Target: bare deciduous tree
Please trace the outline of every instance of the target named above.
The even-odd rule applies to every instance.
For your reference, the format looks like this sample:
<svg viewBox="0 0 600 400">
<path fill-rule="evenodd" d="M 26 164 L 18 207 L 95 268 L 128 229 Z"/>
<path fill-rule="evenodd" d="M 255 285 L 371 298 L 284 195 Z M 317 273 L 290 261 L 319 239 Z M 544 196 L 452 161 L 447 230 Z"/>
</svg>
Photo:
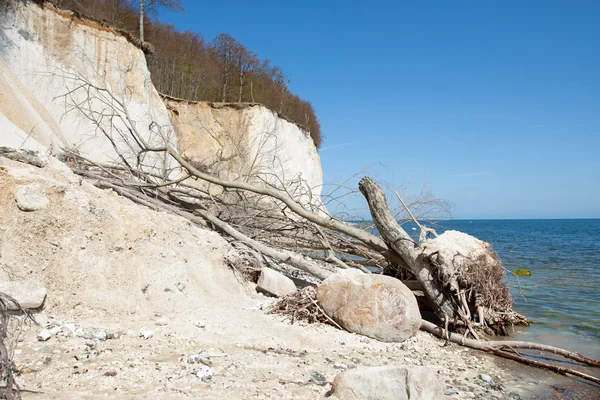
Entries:
<svg viewBox="0 0 600 400">
<path fill-rule="evenodd" d="M 140 40 L 144 43 L 144 19 L 147 14 L 155 10 L 159 7 L 164 7 L 173 10 L 184 10 L 181 0 L 139 0 L 139 30 Z"/>
</svg>

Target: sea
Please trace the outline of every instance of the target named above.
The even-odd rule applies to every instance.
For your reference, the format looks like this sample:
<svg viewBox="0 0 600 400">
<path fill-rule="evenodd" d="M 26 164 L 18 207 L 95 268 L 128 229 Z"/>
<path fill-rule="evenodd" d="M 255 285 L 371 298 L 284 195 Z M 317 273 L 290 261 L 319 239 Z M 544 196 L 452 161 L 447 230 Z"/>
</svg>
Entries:
<svg viewBox="0 0 600 400">
<path fill-rule="evenodd" d="M 600 219 L 544 219 L 540 220 L 452 220 L 437 222 L 435 228 L 439 234 L 447 230 L 462 231 L 489 243 L 494 247 L 507 271 L 506 282 L 510 287 L 516 311 L 527 317 L 533 323 L 528 327 L 514 327 L 511 339 L 539 342 L 567 349 L 595 359 L 600 359 Z M 509 272 L 524 269 L 532 273 L 528 276 L 515 276 Z M 414 225 L 406 224 L 404 228 L 414 235 Z"/>
</svg>

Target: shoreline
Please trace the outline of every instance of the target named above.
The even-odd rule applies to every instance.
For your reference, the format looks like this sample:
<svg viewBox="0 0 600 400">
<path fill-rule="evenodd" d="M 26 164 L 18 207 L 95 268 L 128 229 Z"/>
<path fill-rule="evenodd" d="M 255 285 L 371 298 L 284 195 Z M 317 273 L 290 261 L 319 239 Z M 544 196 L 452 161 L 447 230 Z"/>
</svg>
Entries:
<svg viewBox="0 0 600 400">
<path fill-rule="evenodd" d="M 523 397 L 538 400 L 553 400 L 557 399 L 572 400 L 596 400 L 600 395 L 600 385 L 574 377 L 568 377 L 549 371 L 521 364 L 511 360 L 495 357 L 494 362 L 498 368 L 508 370 L 511 374 L 521 377 L 523 386 L 528 392 L 530 397 Z M 587 368 L 579 367 L 574 368 L 582 371 Z M 591 367 L 587 369 L 591 371 Z"/>
</svg>

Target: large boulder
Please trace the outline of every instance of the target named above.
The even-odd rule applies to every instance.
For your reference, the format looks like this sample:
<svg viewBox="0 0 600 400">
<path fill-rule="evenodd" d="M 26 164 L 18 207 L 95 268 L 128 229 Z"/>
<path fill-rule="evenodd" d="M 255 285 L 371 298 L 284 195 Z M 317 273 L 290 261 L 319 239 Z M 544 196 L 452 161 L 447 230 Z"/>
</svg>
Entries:
<svg viewBox="0 0 600 400">
<path fill-rule="evenodd" d="M 23 309 L 36 309 L 42 306 L 46 297 L 47 289 L 42 285 L 31 282 L 7 281 L 0 281 L 0 292 L 5 294 L 15 299 Z M 8 303 L 9 310 L 15 310 L 17 309 L 12 303 Z"/>
<path fill-rule="evenodd" d="M 413 336 L 419 330 L 421 317 L 416 299 L 412 292 L 399 280 L 387 276 L 371 274 L 365 274 L 357 270 L 346 270 L 329 277 L 320 284 L 317 290 L 317 299 L 326 314 L 347 330 L 385 342 L 401 342 Z"/>
<path fill-rule="evenodd" d="M 381 366 L 377 367 L 366 367 L 349 370 L 337 375 L 333 382 L 331 394 L 341 400 L 431 400 L 444 398 L 443 387 L 439 380 L 435 371 L 428 367 L 406 366 Z"/>
<path fill-rule="evenodd" d="M 293 293 L 297 290 L 296 286 L 292 280 L 284 275 L 276 271 L 269 268 L 262 268 L 257 285 L 257 291 L 276 297 L 281 297 Z"/>
</svg>

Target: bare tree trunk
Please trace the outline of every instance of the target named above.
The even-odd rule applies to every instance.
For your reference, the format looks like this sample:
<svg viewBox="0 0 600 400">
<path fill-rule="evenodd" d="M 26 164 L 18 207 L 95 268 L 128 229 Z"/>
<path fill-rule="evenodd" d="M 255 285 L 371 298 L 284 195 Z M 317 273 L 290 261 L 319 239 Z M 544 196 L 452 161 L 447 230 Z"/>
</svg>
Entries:
<svg viewBox="0 0 600 400">
<path fill-rule="evenodd" d="M 139 0 L 139 9 L 140 7 L 139 14 L 139 25 L 140 41 L 144 43 L 144 14 L 145 0 Z"/>
<path fill-rule="evenodd" d="M 225 73 L 225 78 L 223 86 L 222 98 L 222 102 L 226 102 L 227 97 L 226 96 L 227 91 L 228 77 L 228 73 L 229 72 Z"/>
<path fill-rule="evenodd" d="M 255 101 L 253 89 L 253 79 L 251 79 L 250 84 L 250 88 L 251 100 L 254 104 Z"/>
<path fill-rule="evenodd" d="M 239 95 L 238 102 L 242 102 L 243 87 L 244 81 L 244 76 L 243 72 L 240 72 L 240 82 Z"/>
<path fill-rule="evenodd" d="M 380 187 L 370 177 L 364 177 L 359 184 L 359 188 L 369 204 L 371 214 L 383 240 L 389 248 L 401 257 L 422 285 L 424 293 L 434 309 L 435 313 L 444 321 L 455 316 L 455 308 L 453 300 L 439 287 L 433 270 L 427 259 L 420 257 L 420 253 L 417 248 L 418 246 L 413 240 L 399 225 L 389 210 L 385 196 Z"/>
</svg>

